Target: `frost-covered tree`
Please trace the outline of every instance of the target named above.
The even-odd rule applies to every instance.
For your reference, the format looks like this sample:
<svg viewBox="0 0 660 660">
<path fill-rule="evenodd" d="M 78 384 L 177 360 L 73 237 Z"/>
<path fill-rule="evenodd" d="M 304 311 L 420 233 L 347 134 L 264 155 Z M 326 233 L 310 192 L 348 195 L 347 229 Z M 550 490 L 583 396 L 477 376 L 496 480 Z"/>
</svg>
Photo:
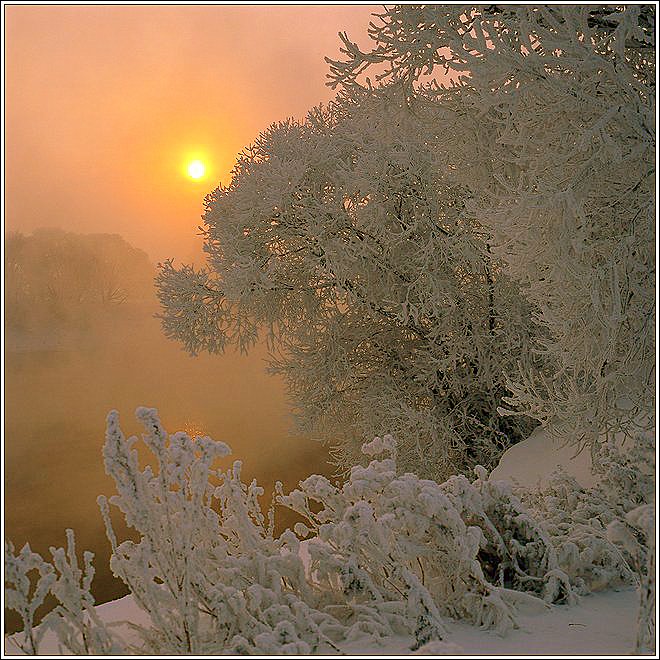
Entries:
<svg viewBox="0 0 660 660">
<path fill-rule="evenodd" d="M 424 126 L 429 144 L 451 152 L 455 165 L 452 179 L 471 191 L 464 202 L 492 235 L 492 248 L 534 307 L 540 334 L 531 353 L 521 356 L 520 367 L 510 372 L 508 407 L 535 417 L 568 441 L 593 441 L 600 430 L 620 427 L 652 415 L 654 376 L 654 294 L 655 13 L 653 5 L 605 6 L 405 6 L 388 9 L 369 27 L 374 49 L 364 54 L 344 33 L 344 60 L 331 62 L 331 81 L 353 97 L 372 87 L 368 74 L 382 85 L 398 84 L 405 92 L 411 114 Z"/>
<path fill-rule="evenodd" d="M 534 308 L 539 334 L 530 353 L 521 355 L 518 369 L 509 372 L 507 408 L 536 418 L 564 441 L 595 445 L 601 432 L 623 431 L 630 439 L 653 419 L 655 370 L 654 332 L 655 212 L 655 8 L 651 5 L 599 6 L 432 6 L 399 6 L 385 11 L 369 29 L 375 47 L 364 54 L 344 34 L 344 60 L 332 62 L 332 82 L 354 96 L 371 87 L 366 75 L 377 76 L 380 85 L 400 84 L 411 112 L 438 146 L 454 154 L 457 178 L 471 191 L 465 203 L 491 234 L 491 247 Z M 653 571 L 637 563 L 643 590 L 638 648 L 648 646 L 652 622 Z M 641 506 L 643 521 L 653 520 L 651 504 Z M 599 541 L 602 559 L 611 554 L 611 547 Z M 640 534 L 652 539 L 653 535 L 643 522 Z M 647 550 L 648 565 L 654 565 L 654 548 Z"/>
<path fill-rule="evenodd" d="M 514 370 L 518 354 L 528 349 L 531 309 L 490 251 L 488 236 L 473 213 L 466 208 L 467 188 L 451 181 L 452 156 L 433 143 L 410 114 L 398 89 L 390 86 L 386 93 L 374 97 L 367 92 L 340 97 L 327 108 L 315 108 L 303 122 L 288 121 L 270 126 L 238 159 L 230 185 L 216 189 L 206 200 L 205 239 L 208 267 L 199 271 L 164 263 L 158 279 L 164 331 L 191 351 L 219 351 L 232 342 L 246 349 L 256 340 L 260 327 L 266 330 L 273 353 L 270 368 L 285 377 L 303 431 L 338 444 L 340 464 L 347 468 L 360 459 L 359 446 L 374 433 L 390 432 L 400 439 L 399 466 L 423 476 L 443 477 L 478 464 L 493 467 L 504 448 L 526 436 L 534 425 L 530 419 L 503 418 L 497 410 L 506 394 L 504 370 Z"/>
</svg>

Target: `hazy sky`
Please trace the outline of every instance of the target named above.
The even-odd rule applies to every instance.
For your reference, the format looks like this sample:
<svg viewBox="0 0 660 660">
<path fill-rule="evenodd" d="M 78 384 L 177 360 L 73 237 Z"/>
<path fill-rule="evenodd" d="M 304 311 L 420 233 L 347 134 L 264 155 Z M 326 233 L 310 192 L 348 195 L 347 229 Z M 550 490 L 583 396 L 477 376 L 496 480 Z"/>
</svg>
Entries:
<svg viewBox="0 0 660 660">
<path fill-rule="evenodd" d="M 364 46 L 369 15 L 377 6 L 5 6 L 6 66 L 5 229 L 29 232 L 39 226 L 55 226 L 77 232 L 118 232 L 133 244 L 146 250 L 154 261 L 171 256 L 186 260 L 200 243 L 196 235 L 204 196 L 220 181 L 227 184 L 236 153 L 271 123 L 289 116 L 302 117 L 309 108 L 333 96 L 325 85 L 328 68 L 322 57 L 338 55 L 340 29 Z M 197 182 L 188 177 L 184 168 L 192 158 L 200 158 L 207 166 L 207 177 Z"/>
</svg>

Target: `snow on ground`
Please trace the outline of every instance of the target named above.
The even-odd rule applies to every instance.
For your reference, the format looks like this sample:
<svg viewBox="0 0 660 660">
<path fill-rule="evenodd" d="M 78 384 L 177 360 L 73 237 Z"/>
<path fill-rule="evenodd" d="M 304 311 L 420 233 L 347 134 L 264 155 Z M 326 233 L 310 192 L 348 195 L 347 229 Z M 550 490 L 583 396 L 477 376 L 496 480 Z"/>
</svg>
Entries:
<svg viewBox="0 0 660 660">
<path fill-rule="evenodd" d="M 483 630 L 467 623 L 450 621 L 447 626 L 449 631 L 446 643 L 459 648 L 446 650 L 465 655 L 500 655 L 504 656 L 521 655 L 629 655 L 634 647 L 638 596 L 634 589 L 592 594 L 581 599 L 579 604 L 574 606 L 550 606 L 541 611 L 522 611 L 517 618 L 521 627 L 502 637 L 493 631 Z M 402 637 L 393 639 L 384 647 L 360 647 L 359 643 L 342 646 L 348 654 L 410 655 L 410 640 Z M 416 654 L 438 655 L 443 654 L 442 645 L 431 642 L 426 648 L 422 647 Z"/>
<path fill-rule="evenodd" d="M 522 610 L 519 616 L 520 627 L 503 637 L 492 631 L 483 630 L 463 622 L 448 622 L 449 635 L 446 642 L 460 648 L 450 647 L 446 650 L 465 655 L 622 655 L 630 654 L 634 646 L 636 625 L 637 595 L 634 589 L 593 594 L 583 597 L 576 606 L 549 606 L 536 611 Z M 350 655 L 410 655 L 411 638 L 395 637 L 378 647 L 370 640 L 365 644 L 358 640 L 341 645 L 344 652 Z M 148 617 L 135 605 L 131 595 L 99 606 L 97 611 L 105 622 L 128 621 L 145 624 Z M 41 649 L 42 655 L 59 654 L 55 635 L 50 632 L 45 635 Z M 435 655 L 442 653 L 442 644 L 432 643 L 416 653 Z M 4 653 L 14 655 L 21 652 L 7 639 Z"/>
<path fill-rule="evenodd" d="M 528 439 L 509 448 L 502 457 L 499 464 L 491 473 L 491 480 L 510 480 L 522 486 L 530 488 L 547 486 L 549 478 L 554 470 L 560 465 L 577 480 L 582 487 L 588 488 L 594 485 L 594 477 L 591 470 L 591 457 L 589 451 L 585 450 L 576 455 L 576 449 L 570 446 L 562 447 L 556 446 L 543 428 L 539 427 L 532 432 Z"/>
<path fill-rule="evenodd" d="M 636 590 L 629 590 L 601 592 L 582 597 L 576 606 L 552 606 L 545 613 L 522 612 L 518 618 L 520 628 L 502 637 L 491 631 L 482 631 L 465 623 L 455 622 L 449 625 L 450 634 L 449 640 L 461 646 L 464 654 L 475 655 L 497 654 L 495 655 L 631 655 L 635 641 L 638 598 Z"/>
<path fill-rule="evenodd" d="M 419 650 L 415 654 L 442 655 L 499 655 L 503 656 L 524 655 L 629 655 L 634 648 L 638 602 L 637 592 L 633 589 L 590 594 L 581 598 L 577 606 L 547 605 L 523 606 L 518 614 L 519 629 L 511 631 L 505 636 L 461 622 L 447 621 L 449 633 L 446 643 L 433 642 Z M 493 472 L 491 478 L 509 480 L 528 486 L 543 485 L 557 466 L 561 465 L 585 487 L 594 484 L 589 453 L 585 452 L 575 457 L 572 448 L 556 448 L 542 430 L 538 428 L 527 440 L 509 449 L 503 456 L 499 465 Z M 377 647 L 371 639 L 357 640 L 341 645 L 344 652 L 350 655 L 410 655 L 411 638 L 394 637 Z M 137 607 L 131 595 L 99 606 L 98 613 L 105 622 L 128 621 L 145 626 L 149 617 Z M 44 637 L 41 648 L 41 655 L 59 654 L 55 635 L 49 631 Z M 136 633 L 125 626 L 117 628 L 125 639 L 138 641 Z M 16 646 L 6 637 L 5 654 L 21 654 Z M 304 559 L 307 552 L 302 544 Z"/>
</svg>

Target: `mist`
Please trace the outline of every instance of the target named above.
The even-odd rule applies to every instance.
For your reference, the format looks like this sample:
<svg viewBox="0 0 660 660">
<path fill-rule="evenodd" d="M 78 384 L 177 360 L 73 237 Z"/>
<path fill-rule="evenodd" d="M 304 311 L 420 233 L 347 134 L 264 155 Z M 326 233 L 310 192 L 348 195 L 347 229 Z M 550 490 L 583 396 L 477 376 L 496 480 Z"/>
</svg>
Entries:
<svg viewBox="0 0 660 660">
<path fill-rule="evenodd" d="M 46 225 L 74 231 L 118 233 L 147 252 L 153 262 L 173 257 L 187 262 L 199 253 L 199 240 L 196 235 L 205 196 L 220 183 L 228 184 L 236 155 L 274 121 L 303 116 L 311 107 L 331 99 L 334 93 L 325 85 L 328 68 L 323 56 L 339 56 L 339 30 L 364 36 L 371 12 L 380 7 L 358 6 L 252 6 L 11 6 L 6 8 L 6 199 L 5 229 L 27 232 Z M 202 153 L 208 176 L 197 182 L 185 176 L 185 160 L 192 153 Z"/>
<path fill-rule="evenodd" d="M 186 263 L 203 261 L 198 231 L 205 195 L 221 184 L 228 184 L 236 155 L 274 120 L 303 116 L 313 105 L 331 100 L 325 56 L 339 53 L 339 30 L 363 35 L 374 7 L 86 6 L 23 6 L 6 7 L 5 212 L 5 536 L 19 548 L 26 542 L 46 558 L 49 546 L 63 546 L 66 527 L 75 529 L 79 546 L 96 552 L 94 594 L 99 603 L 126 592 L 122 584 L 108 573 L 109 548 L 96 502 L 98 493 L 112 494 L 114 485 L 104 472 L 101 450 L 107 411 L 117 408 L 126 431 L 140 432 L 132 413 L 139 406 L 157 407 L 166 428 L 210 435 L 231 445 L 247 477 L 256 477 L 269 493 L 276 478 L 291 486 L 312 472 L 328 472 L 324 447 L 294 434 L 282 381 L 264 373 L 265 348 L 259 344 L 249 355 L 191 356 L 161 334 L 153 285 L 156 262 L 169 258 Z M 196 182 L 184 170 L 193 154 L 203 158 L 207 175 Z"/>
<path fill-rule="evenodd" d="M 99 603 L 127 593 L 124 584 L 112 577 L 108 567 L 110 548 L 96 501 L 98 494 L 114 494 L 114 482 L 105 475 L 102 454 L 106 413 L 115 408 L 127 433 L 140 435 L 141 427 L 133 416 L 137 406 L 157 407 L 166 430 L 172 433 L 179 430 L 224 441 L 234 449 L 230 460 L 242 460 L 245 478 L 256 478 L 265 488 L 264 504 L 269 504 L 275 479 L 290 489 L 312 472 L 332 474 L 326 450 L 320 443 L 292 434 L 292 421 L 282 381 L 265 373 L 265 347 L 259 344 L 248 356 L 231 351 L 224 355 L 191 357 L 161 333 L 153 281 L 156 269 L 142 250 L 135 248 L 118 235 L 98 234 L 81 235 L 59 230 L 39 230 L 30 235 L 14 234 L 5 237 L 7 296 L 5 304 L 5 535 L 18 549 L 26 542 L 43 557 L 49 557 L 49 547 L 65 545 L 65 528 L 75 529 L 79 547 L 94 551 L 97 571 L 92 590 Z M 291 524 L 292 517 L 279 510 L 279 526 Z M 9 629 L 19 622 L 9 617 Z M 118 528 L 130 533 L 117 518 Z"/>
</svg>

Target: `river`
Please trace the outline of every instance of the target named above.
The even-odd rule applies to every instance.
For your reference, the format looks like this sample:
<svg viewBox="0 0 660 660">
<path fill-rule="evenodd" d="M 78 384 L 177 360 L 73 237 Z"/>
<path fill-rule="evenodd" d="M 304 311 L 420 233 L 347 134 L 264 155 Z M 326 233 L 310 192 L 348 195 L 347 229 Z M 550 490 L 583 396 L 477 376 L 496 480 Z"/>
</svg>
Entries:
<svg viewBox="0 0 660 660">
<path fill-rule="evenodd" d="M 245 481 L 254 477 L 265 487 L 268 500 L 275 480 L 282 480 L 286 489 L 295 487 L 299 480 L 315 472 L 331 474 L 326 448 L 315 441 L 290 434 L 291 423 L 283 385 L 278 379 L 265 373 L 265 349 L 259 345 L 247 356 L 231 352 L 224 355 L 189 357 L 176 343 L 163 338 L 157 318 L 138 308 L 100 316 L 78 330 L 42 329 L 37 333 L 13 333 L 6 338 L 4 455 L 5 461 L 5 537 L 13 542 L 17 550 L 26 542 L 44 557 L 50 559 L 49 546 L 64 546 L 67 526 L 75 530 L 79 555 L 84 548 L 96 553 L 93 592 L 98 603 L 126 594 L 125 586 L 108 569 L 109 546 L 96 502 L 97 495 L 114 493 L 114 484 L 104 471 L 102 455 L 106 414 L 117 408 L 126 435 L 142 431 L 133 414 L 140 405 L 158 408 L 162 423 L 169 432 L 185 430 L 193 434 L 203 434 L 228 443 L 233 448 L 233 458 L 242 460 Z M 6 630 L 16 629 L 17 619 L 10 615 L 6 620 Z M 288 524 L 286 515 L 280 519 L 280 526 Z"/>
</svg>

